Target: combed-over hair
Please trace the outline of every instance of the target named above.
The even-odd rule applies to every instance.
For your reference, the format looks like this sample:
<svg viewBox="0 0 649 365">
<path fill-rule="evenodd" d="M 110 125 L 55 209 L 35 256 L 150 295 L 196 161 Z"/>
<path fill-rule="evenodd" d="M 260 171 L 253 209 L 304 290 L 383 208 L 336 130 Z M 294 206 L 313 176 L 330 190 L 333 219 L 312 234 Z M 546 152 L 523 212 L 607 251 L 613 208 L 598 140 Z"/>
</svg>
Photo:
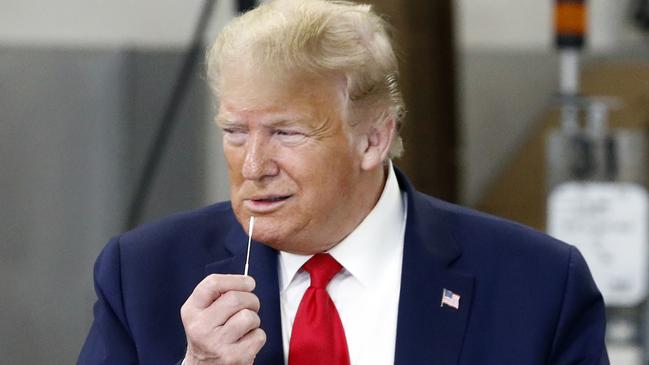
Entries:
<svg viewBox="0 0 649 365">
<path fill-rule="evenodd" d="M 378 123 L 390 118 L 395 119 L 397 132 L 390 148 L 390 157 L 398 157 L 402 152 L 402 142 L 398 132 L 405 116 L 405 109 L 399 85 L 398 62 L 388 32 L 388 24 L 372 10 L 370 5 L 358 4 L 346 1 L 308 0 L 275 0 L 263 4 L 233 20 L 222 30 L 207 56 L 208 78 L 218 96 L 219 92 L 220 71 L 226 60 L 236 60 L 248 56 L 256 65 L 263 66 L 271 72 L 302 71 L 324 74 L 333 72 L 345 75 L 347 86 L 346 94 L 352 113 L 373 110 L 380 111 Z"/>
</svg>

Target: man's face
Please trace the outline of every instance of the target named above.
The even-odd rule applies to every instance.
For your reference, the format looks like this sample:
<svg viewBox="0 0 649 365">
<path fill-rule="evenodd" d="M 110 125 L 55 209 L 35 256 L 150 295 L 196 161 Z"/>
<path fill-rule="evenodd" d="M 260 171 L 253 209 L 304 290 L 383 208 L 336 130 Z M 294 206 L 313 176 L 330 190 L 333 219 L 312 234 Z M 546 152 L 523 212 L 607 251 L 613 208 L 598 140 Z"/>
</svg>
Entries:
<svg viewBox="0 0 649 365">
<path fill-rule="evenodd" d="M 221 98 L 217 122 L 223 131 L 224 154 L 228 165 L 232 205 L 238 220 L 246 228 L 250 215 L 255 216 L 254 238 L 277 249 L 298 253 L 311 253 L 326 250 L 342 240 L 365 217 L 358 211 L 365 208 L 359 199 L 365 187 L 357 134 L 345 119 L 343 99 L 343 78 L 297 75 L 273 76 L 232 68 L 223 73 L 220 86 Z"/>
</svg>

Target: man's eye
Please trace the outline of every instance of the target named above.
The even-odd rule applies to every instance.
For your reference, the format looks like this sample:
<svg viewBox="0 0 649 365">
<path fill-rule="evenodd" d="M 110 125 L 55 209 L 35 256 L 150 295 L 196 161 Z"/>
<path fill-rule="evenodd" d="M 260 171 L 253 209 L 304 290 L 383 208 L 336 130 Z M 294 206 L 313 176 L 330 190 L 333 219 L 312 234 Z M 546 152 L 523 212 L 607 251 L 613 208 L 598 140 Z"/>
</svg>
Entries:
<svg viewBox="0 0 649 365">
<path fill-rule="evenodd" d="M 242 129 L 236 128 L 223 128 L 223 132 L 225 140 L 231 143 L 236 144 L 240 144 L 244 143 L 247 136 L 247 131 Z"/>
<path fill-rule="evenodd" d="M 294 144 L 299 143 L 305 139 L 306 135 L 302 132 L 294 130 L 288 130 L 280 129 L 273 131 L 273 135 L 281 142 L 287 144 Z"/>
<path fill-rule="evenodd" d="M 289 136 L 302 135 L 302 133 L 296 131 L 282 130 L 276 130 L 274 133 L 279 136 Z"/>
<path fill-rule="evenodd" d="M 237 128 L 223 128 L 223 132 L 227 134 L 245 133 L 245 131 L 241 129 Z"/>
</svg>

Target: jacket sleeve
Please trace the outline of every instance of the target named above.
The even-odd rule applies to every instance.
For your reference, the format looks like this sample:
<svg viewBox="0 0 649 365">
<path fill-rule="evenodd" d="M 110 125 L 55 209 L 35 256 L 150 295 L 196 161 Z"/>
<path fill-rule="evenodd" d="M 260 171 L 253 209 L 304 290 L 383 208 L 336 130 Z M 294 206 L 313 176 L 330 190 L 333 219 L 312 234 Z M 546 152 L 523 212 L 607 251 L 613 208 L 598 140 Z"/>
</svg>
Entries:
<svg viewBox="0 0 649 365">
<path fill-rule="evenodd" d="M 592 278 L 591 274 L 583 257 L 576 248 L 571 246 L 566 281 L 564 287 L 562 304 L 548 365 L 608 365 L 609 361 L 605 344 L 605 306 L 601 295 Z"/>
<path fill-rule="evenodd" d="M 122 294 L 119 238 L 114 238 L 105 247 L 95 263 L 94 272 L 94 282 L 97 299 L 93 307 L 94 317 L 92 325 L 78 359 L 78 364 L 137 364 L 137 354 L 128 325 L 124 309 Z"/>
</svg>

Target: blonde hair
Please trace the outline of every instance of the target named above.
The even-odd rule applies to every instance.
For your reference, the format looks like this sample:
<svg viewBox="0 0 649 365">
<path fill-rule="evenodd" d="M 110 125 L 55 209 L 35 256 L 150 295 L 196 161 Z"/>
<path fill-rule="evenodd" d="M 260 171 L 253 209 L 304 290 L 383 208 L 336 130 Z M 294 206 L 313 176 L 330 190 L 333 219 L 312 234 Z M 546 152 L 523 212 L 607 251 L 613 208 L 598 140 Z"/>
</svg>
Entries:
<svg viewBox="0 0 649 365">
<path fill-rule="evenodd" d="M 399 85 L 398 62 L 387 30 L 388 24 L 372 10 L 370 5 L 358 4 L 346 1 L 308 0 L 275 0 L 266 3 L 234 19 L 222 30 L 207 56 L 208 78 L 218 96 L 219 92 L 220 72 L 226 60 L 238 60 L 242 57 L 248 57 L 257 65 L 262 65 L 272 72 L 301 71 L 325 74 L 333 72 L 345 75 L 347 87 L 346 94 L 352 112 L 365 112 L 377 110 L 380 114 L 379 121 L 384 121 L 391 117 L 396 122 L 397 130 L 390 149 L 389 157 L 398 157 L 402 152 L 402 142 L 398 132 L 405 115 L 405 109 Z"/>
</svg>

